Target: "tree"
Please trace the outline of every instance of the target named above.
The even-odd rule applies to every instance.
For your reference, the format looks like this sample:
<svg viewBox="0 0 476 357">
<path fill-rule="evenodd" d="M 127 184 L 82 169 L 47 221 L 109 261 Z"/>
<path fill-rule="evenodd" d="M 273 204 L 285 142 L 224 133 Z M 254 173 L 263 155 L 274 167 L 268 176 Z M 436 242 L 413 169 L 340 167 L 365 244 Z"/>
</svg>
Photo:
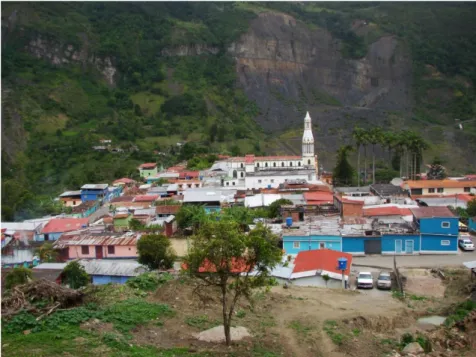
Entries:
<svg viewBox="0 0 476 357">
<path fill-rule="evenodd" d="M 375 184 L 375 146 L 383 142 L 383 136 L 382 129 L 378 127 L 374 127 L 369 133 L 369 141 L 372 146 L 372 183 Z"/>
<path fill-rule="evenodd" d="M 138 262 L 146 266 L 151 270 L 160 269 L 169 269 L 173 267 L 176 256 L 171 246 L 170 240 L 166 236 L 158 234 L 150 234 L 148 235 L 143 235 L 137 243 L 138 258 Z"/>
<path fill-rule="evenodd" d="M 234 206 L 235 207 L 225 208 L 221 213 L 221 217 L 227 220 L 231 220 L 237 222 L 242 230 L 245 231 L 247 230 L 249 225 L 253 223 L 253 219 L 255 218 L 254 212 L 250 210 L 250 209 L 246 207 Z"/>
<path fill-rule="evenodd" d="M 337 163 L 334 169 L 333 174 L 333 180 L 334 186 L 345 185 L 351 185 L 354 172 L 354 170 L 348 161 L 348 153 L 354 149 L 349 145 L 341 147 L 338 151 L 337 156 Z"/>
<path fill-rule="evenodd" d="M 472 200 L 467 203 L 467 207 L 466 211 L 469 217 L 476 217 L 476 198 L 473 198 Z"/>
<path fill-rule="evenodd" d="M 21 285 L 26 283 L 32 279 L 32 272 L 30 269 L 22 267 L 17 267 L 19 268 L 15 268 L 5 276 L 5 287 L 6 289 L 10 289 L 18 285 Z"/>
<path fill-rule="evenodd" d="M 226 344 L 231 344 L 230 328 L 235 306 L 241 296 L 251 300 L 253 289 L 270 285 L 270 270 L 278 264 L 282 257 L 282 252 L 278 247 L 278 237 L 271 233 L 270 229 L 260 224 L 247 234 L 242 231 L 237 222 L 221 219 L 222 220 L 205 222 L 200 228 L 197 235 L 193 236 L 191 248 L 185 260 L 187 273 L 201 280 L 202 284 L 198 286 L 197 290 L 209 286 L 218 287 L 217 292 L 221 297 L 223 321 Z"/>
<path fill-rule="evenodd" d="M 268 214 L 270 218 L 274 218 L 280 216 L 280 214 L 281 206 L 286 205 L 293 205 L 293 202 L 288 199 L 278 199 L 269 205 L 268 210 L 269 213 Z"/>
<path fill-rule="evenodd" d="M 77 289 L 86 285 L 90 282 L 90 277 L 86 272 L 83 266 L 77 261 L 73 261 L 68 263 L 64 269 L 63 274 L 65 281 L 69 286 L 69 287 L 73 289 Z"/>
<path fill-rule="evenodd" d="M 442 165 L 440 160 L 435 158 L 435 159 L 431 165 L 429 170 L 427 173 L 427 179 L 430 180 L 442 180 L 446 178 L 447 176 L 445 167 L 443 166 Z"/>
<path fill-rule="evenodd" d="M 53 248 L 53 244 L 51 242 L 47 242 L 43 244 L 40 247 L 35 250 L 35 254 L 39 257 L 42 263 L 47 262 L 57 262 L 58 252 Z"/>
<path fill-rule="evenodd" d="M 357 127 L 355 127 L 352 134 L 356 144 L 357 148 L 357 179 L 358 187 L 360 187 L 361 170 L 360 169 L 360 150 L 366 139 L 365 137 L 365 133 L 364 129 Z"/>
<path fill-rule="evenodd" d="M 191 205 L 183 205 L 177 213 L 176 215 L 177 223 L 179 228 L 184 229 L 191 227 L 194 228 L 198 228 L 201 222 L 207 219 L 207 214 L 203 206 Z"/>
<path fill-rule="evenodd" d="M 132 218 L 129 222 L 129 228 L 133 231 L 139 231 L 145 226 L 142 223 L 142 222 L 135 218 Z"/>
</svg>

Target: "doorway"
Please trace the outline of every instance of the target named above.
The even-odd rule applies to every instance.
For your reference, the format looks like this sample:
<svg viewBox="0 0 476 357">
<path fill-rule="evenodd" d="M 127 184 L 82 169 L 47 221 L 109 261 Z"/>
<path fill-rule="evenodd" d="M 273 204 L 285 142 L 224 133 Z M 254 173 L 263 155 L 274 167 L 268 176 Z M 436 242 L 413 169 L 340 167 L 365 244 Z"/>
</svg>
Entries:
<svg viewBox="0 0 476 357">
<path fill-rule="evenodd" d="M 412 240 L 407 240 L 405 243 L 405 253 L 408 254 L 413 254 L 414 250 L 414 241 Z"/>
<path fill-rule="evenodd" d="M 397 254 L 401 254 L 402 252 L 402 240 L 396 240 L 395 243 L 395 253 Z"/>
<path fill-rule="evenodd" d="M 102 259 L 103 257 L 103 253 L 102 246 L 95 246 L 96 259 Z"/>
</svg>

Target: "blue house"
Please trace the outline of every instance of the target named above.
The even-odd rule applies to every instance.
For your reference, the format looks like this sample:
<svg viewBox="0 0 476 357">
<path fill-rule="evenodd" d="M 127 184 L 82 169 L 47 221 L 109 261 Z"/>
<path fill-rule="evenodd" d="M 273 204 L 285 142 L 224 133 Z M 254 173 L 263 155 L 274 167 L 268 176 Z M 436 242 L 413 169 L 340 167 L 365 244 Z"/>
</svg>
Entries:
<svg viewBox="0 0 476 357">
<path fill-rule="evenodd" d="M 302 251 L 322 249 L 329 249 L 337 251 L 342 251 L 342 240 L 340 235 L 292 235 L 292 233 L 288 235 L 283 234 L 283 248 L 287 254 L 297 254 Z"/>
<path fill-rule="evenodd" d="M 147 271 L 147 269 L 135 260 L 115 259 L 81 259 L 79 261 L 86 271 L 91 277 L 93 285 L 102 285 L 112 283 L 119 284 L 123 284 L 131 278 L 139 275 Z"/>
<path fill-rule="evenodd" d="M 468 219 L 468 228 L 470 232 L 476 232 L 476 217 L 473 217 Z"/>
<path fill-rule="evenodd" d="M 86 184 L 81 187 L 81 198 L 82 202 L 94 200 L 92 201 L 101 200 L 102 200 L 107 197 L 108 193 L 108 184 Z"/>
<path fill-rule="evenodd" d="M 414 221 L 420 232 L 420 254 L 457 254 L 458 250 L 459 220 L 447 207 L 421 207 L 411 209 L 414 216 Z"/>
<path fill-rule="evenodd" d="M 348 253 L 355 255 L 380 254 L 385 255 L 410 255 L 419 254 L 420 248 L 420 234 L 384 234 L 380 235 L 362 235 L 342 236 L 342 251 Z"/>
</svg>

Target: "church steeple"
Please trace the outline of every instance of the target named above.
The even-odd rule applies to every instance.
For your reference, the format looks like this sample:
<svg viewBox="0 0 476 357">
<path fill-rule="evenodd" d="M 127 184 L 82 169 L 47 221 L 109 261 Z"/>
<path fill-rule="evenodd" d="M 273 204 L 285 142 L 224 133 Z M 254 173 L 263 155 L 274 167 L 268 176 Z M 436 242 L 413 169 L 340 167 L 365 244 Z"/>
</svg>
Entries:
<svg viewBox="0 0 476 357">
<path fill-rule="evenodd" d="M 303 158 L 313 158 L 314 156 L 314 140 L 312 131 L 312 127 L 311 116 L 310 118 L 309 112 L 307 112 L 304 121 L 304 131 L 302 141 L 302 154 Z"/>
</svg>

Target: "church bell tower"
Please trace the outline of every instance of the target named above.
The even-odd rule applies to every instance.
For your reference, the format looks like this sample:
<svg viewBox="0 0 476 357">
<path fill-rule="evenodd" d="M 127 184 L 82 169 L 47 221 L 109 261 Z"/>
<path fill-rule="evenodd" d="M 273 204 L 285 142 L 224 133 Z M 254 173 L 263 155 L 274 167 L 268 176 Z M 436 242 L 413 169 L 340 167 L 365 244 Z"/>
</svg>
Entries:
<svg viewBox="0 0 476 357">
<path fill-rule="evenodd" d="M 304 166 L 313 166 L 317 170 L 317 157 L 314 150 L 314 139 L 312 131 L 312 125 L 311 118 L 309 112 L 307 112 L 304 121 L 304 131 L 302 139 L 302 158 Z"/>
</svg>

